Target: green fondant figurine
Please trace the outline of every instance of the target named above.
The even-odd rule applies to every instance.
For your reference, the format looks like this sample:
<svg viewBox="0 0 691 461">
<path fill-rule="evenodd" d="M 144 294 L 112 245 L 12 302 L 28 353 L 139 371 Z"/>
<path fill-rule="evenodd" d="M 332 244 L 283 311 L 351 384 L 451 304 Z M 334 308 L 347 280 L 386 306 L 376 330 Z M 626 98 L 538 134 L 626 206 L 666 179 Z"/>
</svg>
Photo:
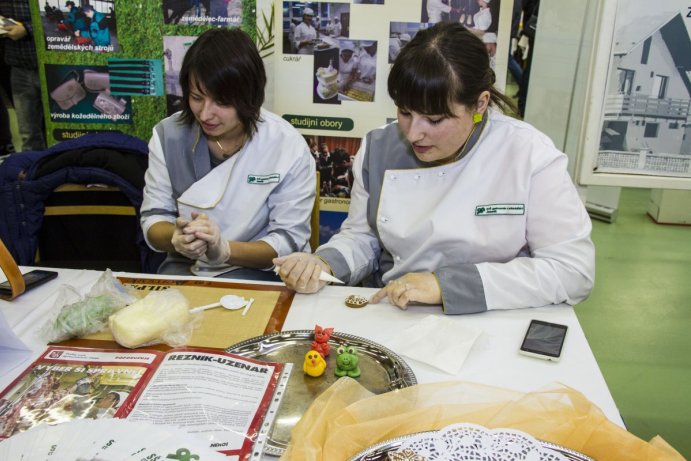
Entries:
<svg viewBox="0 0 691 461">
<path fill-rule="evenodd" d="M 359 358 L 357 354 L 357 350 L 355 347 L 344 344 L 337 349 L 338 356 L 337 357 L 335 375 L 339 377 L 348 376 L 352 378 L 356 378 L 360 376 L 361 372 L 359 366 Z"/>
</svg>

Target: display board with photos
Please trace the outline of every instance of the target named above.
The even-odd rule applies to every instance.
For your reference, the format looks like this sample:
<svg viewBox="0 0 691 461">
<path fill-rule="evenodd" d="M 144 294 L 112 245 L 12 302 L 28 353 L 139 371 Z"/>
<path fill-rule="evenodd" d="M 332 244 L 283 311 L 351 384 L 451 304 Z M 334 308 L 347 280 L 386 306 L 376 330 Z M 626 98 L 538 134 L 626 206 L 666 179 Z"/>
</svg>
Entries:
<svg viewBox="0 0 691 461">
<path fill-rule="evenodd" d="M 256 0 L 156 0 L 144 2 L 133 2 L 125 0 L 29 0 L 32 16 L 39 68 L 44 88 L 44 112 L 49 144 L 95 132 L 115 130 L 148 140 L 156 123 L 179 109 L 180 92 L 177 72 L 185 49 L 205 30 L 216 27 L 239 27 L 253 37 L 267 32 L 257 29 Z"/>
<path fill-rule="evenodd" d="M 451 21 L 463 24 L 483 39 L 497 77 L 496 87 L 504 89 L 510 42 L 510 26 L 513 0 L 493 0 L 489 2 L 406 0 L 297 1 L 275 0 L 275 11 L 282 16 L 276 20 L 275 89 L 274 110 L 304 134 L 320 174 L 320 242 L 325 242 L 338 230 L 348 210 L 352 183 L 352 165 L 360 146 L 360 140 L 368 131 L 396 119 L 396 110 L 386 88 L 388 72 L 400 49 L 419 32 L 440 21 Z"/>
<path fill-rule="evenodd" d="M 489 2 L 446 1 L 443 12 L 429 0 L 340 0 L 318 1 L 250 0 L 158 0 L 143 2 L 120 0 L 67 1 L 61 0 L 30 0 L 41 75 L 45 88 L 44 105 L 49 144 L 94 132 L 116 130 L 148 141 L 154 124 L 181 109 L 182 92 L 178 77 L 184 55 L 199 34 L 212 27 L 239 27 L 255 39 L 265 63 L 268 78 L 266 108 L 280 115 L 302 133 L 310 146 L 320 177 L 321 243 L 338 230 L 349 206 L 352 181 L 351 166 L 365 132 L 395 119 L 395 109 L 386 89 L 386 80 L 391 64 L 402 46 L 420 31 L 441 20 L 459 22 L 474 30 L 485 42 L 497 76 L 496 86 L 503 90 L 509 51 L 512 0 L 493 0 Z M 295 42 L 295 34 L 304 28 L 303 11 L 312 10 L 314 37 L 302 45 Z"/>
</svg>

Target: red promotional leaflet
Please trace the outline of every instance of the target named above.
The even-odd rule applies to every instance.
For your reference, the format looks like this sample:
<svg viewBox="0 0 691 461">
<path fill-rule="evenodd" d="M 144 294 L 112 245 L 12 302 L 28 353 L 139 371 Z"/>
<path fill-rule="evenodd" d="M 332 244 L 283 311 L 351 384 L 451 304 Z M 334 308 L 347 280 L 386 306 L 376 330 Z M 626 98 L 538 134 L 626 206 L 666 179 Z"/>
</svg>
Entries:
<svg viewBox="0 0 691 461">
<path fill-rule="evenodd" d="M 0 393 L 0 440 L 42 424 L 56 424 L 76 419 L 95 418 L 120 418 L 178 427 L 207 441 L 210 448 L 240 460 L 249 460 L 262 425 L 268 426 L 269 406 L 281 399 L 274 399 L 278 385 L 286 380 L 291 368 L 285 364 L 262 362 L 213 349 L 195 348 L 179 348 L 164 352 L 153 350 L 109 350 L 51 346 L 9 386 Z"/>
</svg>

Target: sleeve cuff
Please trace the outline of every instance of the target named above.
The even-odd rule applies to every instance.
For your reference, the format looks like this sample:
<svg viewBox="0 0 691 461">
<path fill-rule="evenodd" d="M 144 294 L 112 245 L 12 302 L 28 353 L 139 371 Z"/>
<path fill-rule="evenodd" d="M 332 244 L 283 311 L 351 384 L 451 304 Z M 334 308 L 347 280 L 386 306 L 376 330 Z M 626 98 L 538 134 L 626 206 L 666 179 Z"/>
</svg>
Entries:
<svg viewBox="0 0 691 461">
<path fill-rule="evenodd" d="M 351 271 L 345 259 L 341 253 L 334 249 L 330 248 L 326 248 L 315 252 L 315 255 L 321 259 L 330 267 L 332 274 L 336 277 L 349 283 L 351 276 Z"/>
<path fill-rule="evenodd" d="M 443 312 L 450 315 L 469 314 L 484 312 L 488 310 L 482 280 L 479 272 L 475 264 L 465 264 L 455 267 L 442 267 L 434 273 L 437 278 L 441 289 L 442 305 Z"/>
</svg>

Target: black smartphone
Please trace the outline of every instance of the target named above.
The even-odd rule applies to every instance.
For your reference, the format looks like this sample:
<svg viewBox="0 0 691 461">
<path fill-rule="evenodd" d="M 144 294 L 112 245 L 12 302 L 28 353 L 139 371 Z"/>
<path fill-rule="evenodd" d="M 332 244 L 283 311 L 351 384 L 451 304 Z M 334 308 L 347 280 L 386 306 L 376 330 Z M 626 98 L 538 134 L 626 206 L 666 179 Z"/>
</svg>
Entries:
<svg viewBox="0 0 691 461">
<path fill-rule="evenodd" d="M 58 276 L 58 272 L 45 270 L 33 270 L 23 274 L 23 276 L 25 283 L 25 291 L 27 291 L 51 280 Z M 11 294 L 11 287 L 8 281 L 0 283 L 0 292 L 4 293 Z"/>
<path fill-rule="evenodd" d="M 557 361 L 560 359 L 561 353 L 568 327 L 564 325 L 547 322 L 539 320 L 532 320 L 525 335 L 519 351 L 522 354 L 546 360 Z"/>
</svg>

